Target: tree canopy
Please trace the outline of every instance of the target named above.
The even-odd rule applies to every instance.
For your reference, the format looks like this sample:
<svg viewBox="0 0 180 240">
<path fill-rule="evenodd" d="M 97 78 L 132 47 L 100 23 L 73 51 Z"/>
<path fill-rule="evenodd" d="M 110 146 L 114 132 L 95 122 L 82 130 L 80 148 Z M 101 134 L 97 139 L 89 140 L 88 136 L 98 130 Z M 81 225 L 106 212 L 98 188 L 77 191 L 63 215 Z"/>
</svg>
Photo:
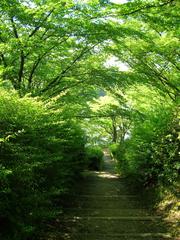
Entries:
<svg viewBox="0 0 180 240">
<path fill-rule="evenodd" d="M 120 87 L 139 81 L 154 85 L 160 88 L 175 100 L 178 94 L 178 72 L 179 68 L 177 63 L 178 55 L 178 43 L 177 20 L 178 10 L 176 1 L 152 1 L 148 2 L 140 1 L 131 1 L 126 4 L 114 4 L 110 2 L 102 1 L 42 1 L 13 1 L 2 1 L 0 10 L 1 12 L 1 75 L 4 80 L 11 83 L 14 88 L 20 91 L 22 95 L 29 92 L 38 95 L 48 94 L 48 96 L 54 96 L 63 92 L 67 92 L 74 88 L 85 88 L 82 86 L 94 85 L 98 84 L 108 88 L 117 83 Z M 115 56 L 121 61 L 128 64 L 129 68 L 128 72 L 122 73 L 114 69 L 108 69 L 103 65 L 107 57 L 112 55 Z"/>
<path fill-rule="evenodd" d="M 59 212 L 54 208 L 57 196 L 62 197 L 72 190 L 73 184 L 81 174 L 83 170 L 93 166 L 100 168 L 103 153 L 100 148 L 109 147 L 117 162 L 117 170 L 126 175 L 137 176 L 145 186 L 169 185 L 173 186 L 178 182 L 179 164 L 179 147 L 180 133 L 179 95 L 180 91 L 179 76 L 179 0 L 59 0 L 0 0 L 0 198 L 0 206 L 2 214 L 0 218 L 0 224 L 7 232 L 3 230 L 2 236 L 6 239 L 22 240 L 33 239 L 33 234 L 39 231 L 38 221 L 45 222 L 56 217 Z"/>
</svg>

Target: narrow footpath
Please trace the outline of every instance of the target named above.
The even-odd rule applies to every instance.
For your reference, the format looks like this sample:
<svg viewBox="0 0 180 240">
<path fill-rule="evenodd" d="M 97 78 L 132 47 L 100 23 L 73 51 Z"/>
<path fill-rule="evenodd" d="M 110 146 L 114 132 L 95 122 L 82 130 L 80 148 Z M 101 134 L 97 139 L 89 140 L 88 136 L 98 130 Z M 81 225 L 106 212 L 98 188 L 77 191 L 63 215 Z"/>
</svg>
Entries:
<svg viewBox="0 0 180 240">
<path fill-rule="evenodd" d="M 88 172 L 82 181 L 77 192 L 66 201 L 65 213 L 62 220 L 60 219 L 57 223 L 56 229 L 58 228 L 59 233 L 52 234 L 51 233 L 47 240 L 168 240 L 175 240 L 168 232 L 168 228 L 167 223 L 163 222 L 162 217 L 157 215 L 152 209 L 151 206 L 141 192 L 141 189 L 137 189 L 133 184 L 127 183 L 126 179 L 122 178 L 115 174 L 114 163 L 109 156 L 107 152 L 104 156 L 105 160 L 104 168 L 102 172 Z"/>
</svg>

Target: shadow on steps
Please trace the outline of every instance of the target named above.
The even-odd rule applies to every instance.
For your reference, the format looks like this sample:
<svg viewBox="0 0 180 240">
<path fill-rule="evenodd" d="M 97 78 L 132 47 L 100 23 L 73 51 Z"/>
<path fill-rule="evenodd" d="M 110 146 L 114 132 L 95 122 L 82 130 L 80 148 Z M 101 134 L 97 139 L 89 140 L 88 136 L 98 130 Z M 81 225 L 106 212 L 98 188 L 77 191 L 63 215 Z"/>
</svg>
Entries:
<svg viewBox="0 0 180 240">
<path fill-rule="evenodd" d="M 49 231 L 44 238 L 40 240 L 112 240 L 127 240 L 152 240 L 179 239 L 172 236 L 169 232 L 169 225 L 163 221 L 162 217 L 156 214 L 152 207 L 153 206 L 150 196 L 143 191 L 142 187 L 125 178 L 118 176 L 115 172 L 115 163 L 109 156 L 107 152 L 104 157 L 104 167 L 102 172 L 85 172 L 83 177 L 76 187 L 73 195 L 67 196 L 64 203 L 65 209 L 64 214 L 51 225 Z"/>
</svg>

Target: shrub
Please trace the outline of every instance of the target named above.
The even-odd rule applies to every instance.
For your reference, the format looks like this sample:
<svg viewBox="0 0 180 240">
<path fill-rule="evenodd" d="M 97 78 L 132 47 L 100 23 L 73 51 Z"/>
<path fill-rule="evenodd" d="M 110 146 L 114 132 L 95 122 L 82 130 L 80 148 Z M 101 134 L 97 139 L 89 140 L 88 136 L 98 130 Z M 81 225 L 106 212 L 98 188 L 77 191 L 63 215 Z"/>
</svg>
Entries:
<svg viewBox="0 0 180 240">
<path fill-rule="evenodd" d="M 180 167 L 178 160 L 179 156 L 179 137 L 178 133 L 179 129 L 178 117 L 176 109 L 173 112 L 171 107 L 166 106 L 162 106 L 156 105 L 143 121 L 135 122 L 135 126 L 132 130 L 130 139 L 125 140 L 124 143 L 121 143 L 115 152 L 116 158 L 118 159 L 118 163 L 119 171 L 129 175 L 137 176 L 139 180 L 147 186 L 162 184 L 167 185 L 172 184 L 177 181 Z"/>
<path fill-rule="evenodd" d="M 45 106 L 43 102 L 27 97 L 21 98 L 14 92 L 7 93 L 6 91 L 1 90 L 0 95 L 0 165 L 0 204 L 1 214 L 0 218 L 2 238 L 14 240 L 20 240 L 33 239 L 33 235 L 38 229 L 42 222 L 54 217 L 59 212 L 54 208 L 53 197 L 58 194 L 59 197 L 67 192 L 71 188 L 73 180 L 80 174 L 84 166 L 84 134 L 78 125 L 74 122 L 61 120 L 59 114 L 51 111 Z"/>
<path fill-rule="evenodd" d="M 101 148 L 96 146 L 92 147 L 90 147 L 86 148 L 86 156 L 88 165 L 88 169 L 93 170 L 99 171 L 102 167 L 103 156 L 103 152 Z"/>
<path fill-rule="evenodd" d="M 119 144 L 115 143 L 114 143 L 110 145 L 109 144 L 109 149 L 112 156 L 112 157 L 116 158 L 118 154 L 118 152 Z"/>
</svg>

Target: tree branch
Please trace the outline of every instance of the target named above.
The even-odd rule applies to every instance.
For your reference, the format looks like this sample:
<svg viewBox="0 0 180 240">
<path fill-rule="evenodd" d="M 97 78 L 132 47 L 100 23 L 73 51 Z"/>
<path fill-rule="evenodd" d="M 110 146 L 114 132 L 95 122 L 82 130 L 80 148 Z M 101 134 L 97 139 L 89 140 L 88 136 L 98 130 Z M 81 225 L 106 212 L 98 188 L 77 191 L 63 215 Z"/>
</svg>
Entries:
<svg viewBox="0 0 180 240">
<path fill-rule="evenodd" d="M 23 50 L 21 50 L 20 59 L 20 67 L 18 77 L 18 88 L 19 90 L 22 81 L 24 68 L 25 58 Z"/>
<path fill-rule="evenodd" d="M 64 77 L 65 77 L 65 75 L 79 60 L 80 62 L 80 60 L 83 56 L 97 45 L 100 43 L 98 43 L 89 48 L 84 48 L 79 55 L 75 57 L 73 61 L 63 70 L 60 73 L 60 74 L 53 79 L 41 92 L 43 93 L 46 92 L 49 88 L 53 86 L 58 82 Z"/>
<path fill-rule="evenodd" d="M 178 92 L 179 94 L 179 89 L 171 83 L 170 82 L 162 73 L 163 73 L 164 69 L 161 70 L 161 72 L 158 72 L 158 71 L 147 64 L 146 64 L 143 62 L 150 70 L 156 78 L 158 78 L 163 86 L 165 87 L 164 89 L 165 91 L 172 100 L 175 101 L 175 99 L 172 95 L 176 96 L 177 94 Z M 177 93 L 172 93 L 168 88 L 174 89 L 173 90 Z"/>
<path fill-rule="evenodd" d="M 60 89 L 57 89 L 56 91 L 52 91 L 54 92 L 50 95 L 47 96 L 50 97 L 54 97 L 59 94 L 73 88 L 85 82 L 87 80 L 81 80 L 83 81 L 79 81 L 75 83 L 68 86 L 64 87 Z"/>
<path fill-rule="evenodd" d="M 74 117 L 79 118 L 85 119 L 98 118 L 113 118 L 118 116 L 115 114 L 106 114 L 102 115 L 88 115 L 90 116 L 85 115 L 87 116 L 79 115 L 74 116 Z"/>
<path fill-rule="evenodd" d="M 134 14 L 143 10 L 148 10 L 152 8 L 162 7 L 167 5 L 173 2 L 175 2 L 175 0 L 168 0 L 168 1 L 161 4 L 153 5 L 148 4 L 144 6 L 130 12 L 129 12 L 122 14 L 124 16 Z"/>
<path fill-rule="evenodd" d="M 19 44 L 20 48 L 21 46 L 20 59 L 20 66 L 18 74 L 18 83 L 16 85 L 17 89 L 20 89 L 20 86 L 22 81 L 24 69 L 25 57 L 24 52 L 21 45 L 21 41 L 20 41 L 17 29 L 15 24 L 14 21 L 13 17 L 11 17 L 11 20 L 10 18 L 12 24 L 13 30 L 15 37 L 18 40 Z"/>
<path fill-rule="evenodd" d="M 4 67 L 6 68 L 7 67 L 7 63 L 3 53 L 0 54 Z"/>
<path fill-rule="evenodd" d="M 51 10 L 50 11 L 41 22 L 40 20 L 38 26 L 36 26 L 34 30 L 29 34 L 29 38 L 30 38 L 36 34 L 36 33 L 47 20 L 51 15 L 55 9 L 54 8 Z"/>
<path fill-rule="evenodd" d="M 19 42 L 19 38 L 18 34 L 14 21 L 13 17 L 11 17 L 10 20 L 12 24 L 13 30 L 15 36 L 18 40 Z"/>
<path fill-rule="evenodd" d="M 36 62 L 34 62 L 34 63 L 31 70 L 28 80 L 28 86 L 29 84 L 28 88 L 32 88 L 31 87 L 33 76 L 38 66 L 44 57 L 52 50 L 57 46 L 55 45 L 53 46 L 47 50 L 40 56 L 38 58 Z M 65 41 L 67 40 L 63 40 L 60 44 Z"/>
</svg>

